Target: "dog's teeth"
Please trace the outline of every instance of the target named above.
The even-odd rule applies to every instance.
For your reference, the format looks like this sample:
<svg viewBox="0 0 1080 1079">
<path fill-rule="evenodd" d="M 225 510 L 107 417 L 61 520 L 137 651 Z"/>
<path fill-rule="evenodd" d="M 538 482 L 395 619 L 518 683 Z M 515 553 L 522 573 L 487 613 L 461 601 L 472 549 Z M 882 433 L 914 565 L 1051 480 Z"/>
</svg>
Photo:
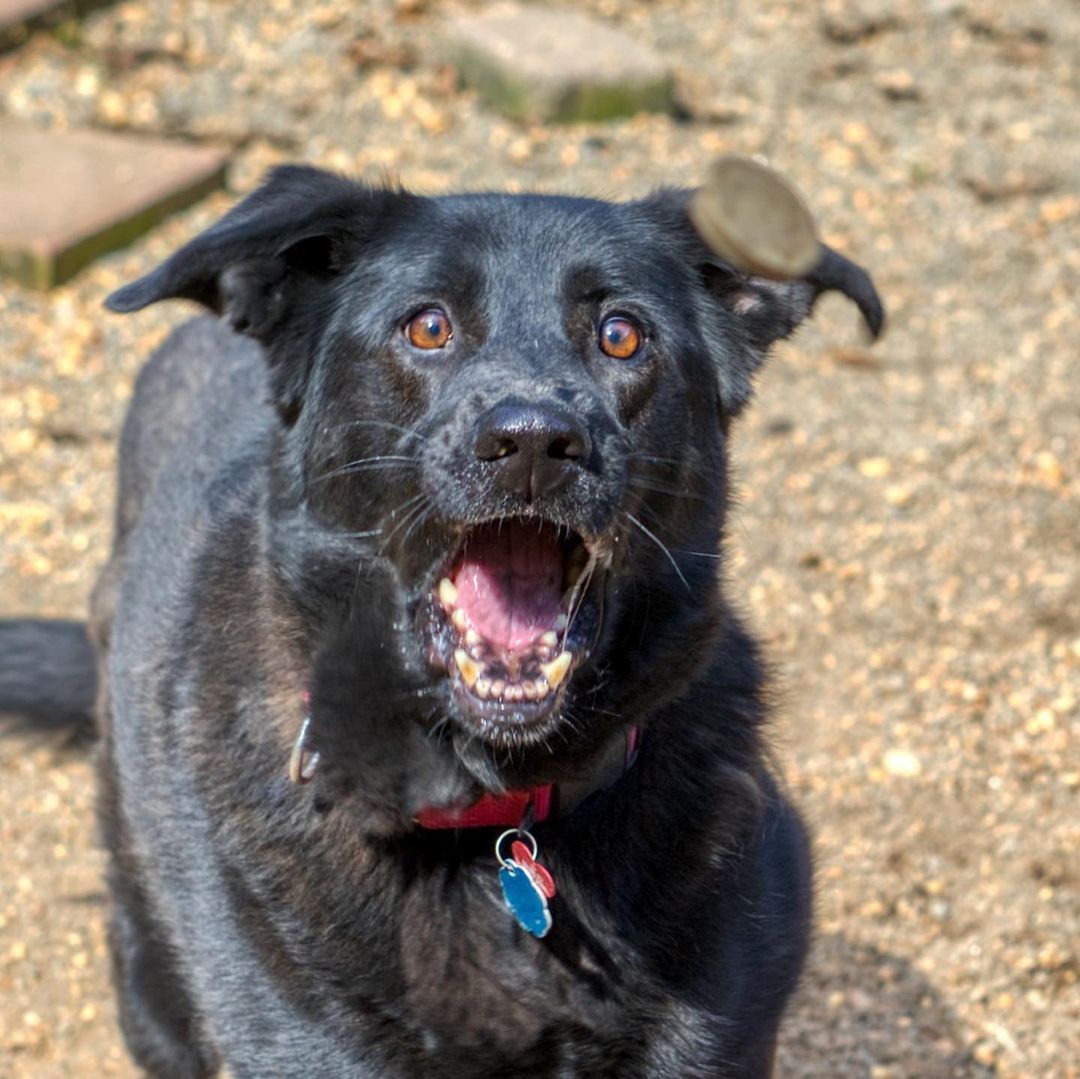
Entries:
<svg viewBox="0 0 1080 1079">
<path fill-rule="evenodd" d="M 473 687 L 473 692 L 479 697 L 485 699 L 489 696 L 492 684 L 489 678 L 480 676 Z"/>
<path fill-rule="evenodd" d="M 569 670 L 573 658 L 570 651 L 564 650 L 551 662 L 539 665 L 541 670 L 550 688 L 555 690 L 565 678 Z"/>
<path fill-rule="evenodd" d="M 544 646 L 551 648 L 555 647 L 559 642 L 558 633 L 552 629 L 542 634 L 539 639 L 539 643 Z"/>
<path fill-rule="evenodd" d="M 568 619 L 565 613 L 560 613 L 556 618 L 553 625 L 553 628 L 556 633 L 560 633 L 564 631 L 568 624 Z"/>
<path fill-rule="evenodd" d="M 438 588 L 438 596 L 443 606 L 449 610 L 455 607 L 458 599 L 458 590 L 448 577 L 440 580 Z"/>
<path fill-rule="evenodd" d="M 522 691 L 526 700 L 536 700 L 539 695 L 537 685 L 533 680 L 525 680 L 521 685 Z"/>
<path fill-rule="evenodd" d="M 535 680 L 534 685 L 535 686 L 538 698 L 544 698 L 550 693 L 551 689 L 548 683 L 544 677 L 540 677 Z"/>
<path fill-rule="evenodd" d="M 504 695 L 505 700 L 516 703 L 521 701 L 524 697 L 523 688 L 520 684 L 511 684 L 506 687 Z"/>
<path fill-rule="evenodd" d="M 455 661 L 463 680 L 469 688 L 473 688 L 481 672 L 480 667 L 462 648 L 454 651 Z"/>
<path fill-rule="evenodd" d="M 491 684 L 491 696 L 498 698 L 502 698 L 506 690 L 506 682 L 501 679 L 494 679 Z"/>
<path fill-rule="evenodd" d="M 463 609 L 458 608 L 453 610 L 451 617 L 451 622 L 458 631 L 463 633 L 467 631 L 468 627 L 468 617 Z"/>
<path fill-rule="evenodd" d="M 479 645 L 483 639 L 478 632 L 470 627 L 465 631 L 465 641 L 467 645 L 472 646 Z"/>
</svg>

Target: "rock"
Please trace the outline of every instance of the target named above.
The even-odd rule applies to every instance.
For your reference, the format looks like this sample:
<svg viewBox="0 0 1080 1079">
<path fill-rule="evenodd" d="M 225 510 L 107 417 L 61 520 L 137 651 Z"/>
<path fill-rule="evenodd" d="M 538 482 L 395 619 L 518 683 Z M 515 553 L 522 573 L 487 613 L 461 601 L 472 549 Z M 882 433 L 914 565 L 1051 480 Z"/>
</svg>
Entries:
<svg viewBox="0 0 1080 1079">
<path fill-rule="evenodd" d="M 86 131 L 48 132 L 0 120 L 0 274 L 11 276 L 26 286 L 43 289 L 65 281 L 94 259 L 137 238 L 170 213 L 184 208 L 223 185 L 226 153 L 216 148 Z"/>
<path fill-rule="evenodd" d="M 1057 162 L 1020 145 L 992 145 L 983 142 L 963 155 L 960 162 L 959 173 L 962 184 L 970 190 L 980 202 L 990 204 L 1017 198 L 1046 195 L 1055 191 L 1060 185 Z"/>
<path fill-rule="evenodd" d="M 897 29 L 903 24 L 893 4 L 887 0 L 830 0 L 821 15 L 819 25 L 824 36 L 833 43 L 849 45 L 860 43 L 887 31 Z"/>
<path fill-rule="evenodd" d="M 39 0 L 0 0 L 0 51 L 20 43 L 32 28 L 42 23 L 58 21 L 71 16 L 81 14 L 93 7 L 98 6 L 107 0 Z"/>
<path fill-rule="evenodd" d="M 447 26 L 448 56 L 466 84 L 476 89 L 489 103 L 511 117 L 529 121 L 570 121 L 603 120 L 644 111 L 670 111 L 673 99 L 673 77 L 666 63 L 651 47 L 635 40 L 611 25 L 574 11 L 522 7 L 505 3 L 478 15 L 462 15 L 452 20 Z"/>
<path fill-rule="evenodd" d="M 874 80 L 875 85 L 887 100 L 895 102 L 913 102 L 921 100 L 922 94 L 911 73 L 905 69 L 897 69 L 879 73 Z"/>
<path fill-rule="evenodd" d="M 921 762 L 917 756 L 909 750 L 900 748 L 892 748 L 886 751 L 883 762 L 886 770 L 892 776 L 904 778 L 912 778 L 921 774 L 922 770 Z"/>
</svg>

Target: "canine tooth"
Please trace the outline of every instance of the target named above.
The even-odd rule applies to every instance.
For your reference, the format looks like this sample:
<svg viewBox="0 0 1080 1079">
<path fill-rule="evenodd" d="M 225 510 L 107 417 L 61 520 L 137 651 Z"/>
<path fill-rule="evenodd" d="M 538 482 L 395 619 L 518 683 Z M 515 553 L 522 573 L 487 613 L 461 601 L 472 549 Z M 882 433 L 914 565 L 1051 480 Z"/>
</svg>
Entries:
<svg viewBox="0 0 1080 1079">
<path fill-rule="evenodd" d="M 551 689 L 556 689 L 565 678 L 572 662 L 572 655 L 570 651 L 564 650 L 551 662 L 539 665 L 541 670 Z"/>
<path fill-rule="evenodd" d="M 454 659 L 464 681 L 469 688 L 473 688 L 481 672 L 480 667 L 462 648 L 454 651 Z"/>
<path fill-rule="evenodd" d="M 456 605 L 458 597 L 458 590 L 449 578 L 441 578 L 438 588 L 438 594 L 440 601 L 446 608 L 451 609 Z"/>
<path fill-rule="evenodd" d="M 453 610 L 451 617 L 451 621 L 455 628 L 460 632 L 465 632 L 468 627 L 468 619 L 464 610 L 458 608 Z"/>
<path fill-rule="evenodd" d="M 507 685 L 504 696 L 507 701 L 514 702 L 520 702 L 524 697 L 523 688 L 520 684 Z"/>
<path fill-rule="evenodd" d="M 465 641 L 467 645 L 472 646 L 480 644 L 483 639 L 479 633 L 474 629 L 470 627 L 465 631 Z"/>
<path fill-rule="evenodd" d="M 502 698 L 506 689 L 506 682 L 501 679 L 494 679 L 491 684 L 491 692 L 494 697 Z"/>
<path fill-rule="evenodd" d="M 489 695 L 492 685 L 491 680 L 485 677 L 481 676 L 477 680 L 473 688 L 474 693 L 481 698 L 486 699 Z"/>
<path fill-rule="evenodd" d="M 553 625 L 553 628 L 558 634 L 565 630 L 568 624 L 568 619 L 565 613 L 560 613 L 556 618 Z"/>
<path fill-rule="evenodd" d="M 558 633 L 554 630 L 549 630 L 542 634 L 539 639 L 539 643 L 544 646 L 551 647 L 555 647 L 559 641 Z"/>
</svg>

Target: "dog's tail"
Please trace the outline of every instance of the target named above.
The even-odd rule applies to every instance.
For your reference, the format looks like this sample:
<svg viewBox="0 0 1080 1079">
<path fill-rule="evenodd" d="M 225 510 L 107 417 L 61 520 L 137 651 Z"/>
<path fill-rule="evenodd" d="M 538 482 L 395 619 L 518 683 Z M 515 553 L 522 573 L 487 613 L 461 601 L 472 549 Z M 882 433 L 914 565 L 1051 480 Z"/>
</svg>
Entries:
<svg viewBox="0 0 1080 1079">
<path fill-rule="evenodd" d="M 93 714 L 97 683 L 95 655 L 84 623 L 64 620 L 0 619 L 0 717 L 9 729 L 69 730 L 74 734 L 89 736 L 93 731 Z"/>
</svg>

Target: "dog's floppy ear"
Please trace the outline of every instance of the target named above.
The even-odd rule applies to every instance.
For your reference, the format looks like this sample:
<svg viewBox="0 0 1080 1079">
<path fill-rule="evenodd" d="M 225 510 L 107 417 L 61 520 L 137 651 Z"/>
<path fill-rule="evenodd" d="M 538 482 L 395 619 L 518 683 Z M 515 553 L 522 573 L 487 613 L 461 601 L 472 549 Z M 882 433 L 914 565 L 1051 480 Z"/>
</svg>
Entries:
<svg viewBox="0 0 1080 1079">
<path fill-rule="evenodd" d="M 721 375 L 721 404 L 725 412 L 734 415 L 750 397 L 753 376 L 773 343 L 790 335 L 810 315 L 817 300 L 824 292 L 837 291 L 854 301 L 872 337 L 876 339 L 884 329 L 886 313 L 873 283 L 866 271 L 825 244 L 819 242 L 816 262 L 800 277 L 777 280 L 738 267 L 726 256 L 713 251 L 691 222 L 689 207 L 693 192 L 682 190 L 663 190 L 646 202 L 651 212 L 660 215 L 666 231 L 680 242 L 680 257 L 691 262 L 700 275 L 711 305 L 724 315 L 720 323 L 706 311 L 702 322 L 707 337 L 716 338 L 716 355 L 723 355 L 725 363 Z M 743 346 L 738 357 L 731 354 L 730 341 L 732 329 Z"/>
<path fill-rule="evenodd" d="M 865 270 L 825 244 L 820 242 L 818 262 L 804 277 L 785 280 L 777 280 L 739 270 L 720 257 L 712 255 L 701 265 L 710 291 L 739 317 L 753 345 L 764 353 L 775 341 L 788 336 L 810 315 L 818 298 L 827 291 L 838 291 L 855 303 L 873 340 L 883 332 L 885 320 L 884 308 L 872 280 Z"/>
<path fill-rule="evenodd" d="M 149 274 L 115 291 L 106 300 L 107 308 L 120 313 L 136 311 L 160 300 L 180 298 L 196 301 L 224 318 L 235 330 L 261 342 L 271 367 L 272 385 L 280 412 L 288 419 L 296 419 L 316 343 L 334 298 L 333 281 L 356 260 L 370 236 L 412 197 L 401 191 L 371 188 L 310 166 L 281 166 L 272 171 L 262 186 L 227 213 L 219 222 L 189 242 Z"/>
</svg>

